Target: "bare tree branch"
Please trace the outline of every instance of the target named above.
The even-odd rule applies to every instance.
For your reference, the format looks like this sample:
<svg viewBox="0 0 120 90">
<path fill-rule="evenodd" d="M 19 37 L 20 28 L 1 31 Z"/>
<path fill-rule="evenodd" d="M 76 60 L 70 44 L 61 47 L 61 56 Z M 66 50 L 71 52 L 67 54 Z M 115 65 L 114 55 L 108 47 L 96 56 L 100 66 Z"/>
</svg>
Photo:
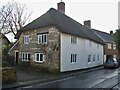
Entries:
<svg viewBox="0 0 120 90">
<path fill-rule="evenodd" d="M 22 5 L 18 3 L 13 1 L 14 2 L 10 2 L 9 4 L 9 2 L 5 5 L 2 6 L 2 8 L 0 8 L 0 32 L 4 33 L 2 34 L 14 33 L 12 34 L 16 35 L 17 31 L 23 27 L 27 22 L 28 21 L 30 16 L 31 16 L 31 13 L 29 13 L 28 14 L 27 9 L 25 5 Z"/>
</svg>

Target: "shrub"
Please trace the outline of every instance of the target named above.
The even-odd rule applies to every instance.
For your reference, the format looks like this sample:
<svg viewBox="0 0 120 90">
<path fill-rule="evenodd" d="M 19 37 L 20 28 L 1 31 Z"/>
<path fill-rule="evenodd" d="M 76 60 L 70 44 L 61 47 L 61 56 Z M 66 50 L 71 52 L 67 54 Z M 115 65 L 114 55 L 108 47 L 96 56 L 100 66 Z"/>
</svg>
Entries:
<svg viewBox="0 0 120 90">
<path fill-rule="evenodd" d="M 2 67 L 10 67 L 11 65 L 6 61 L 2 61 Z"/>
</svg>

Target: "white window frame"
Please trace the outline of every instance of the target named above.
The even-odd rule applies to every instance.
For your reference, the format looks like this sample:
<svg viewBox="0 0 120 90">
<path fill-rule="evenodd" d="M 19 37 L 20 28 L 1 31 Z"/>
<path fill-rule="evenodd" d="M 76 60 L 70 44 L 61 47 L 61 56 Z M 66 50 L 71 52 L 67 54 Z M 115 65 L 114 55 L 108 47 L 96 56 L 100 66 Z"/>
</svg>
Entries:
<svg viewBox="0 0 120 90">
<path fill-rule="evenodd" d="M 22 52 L 22 61 L 29 61 L 30 57 L 29 58 L 30 53 L 28 52 Z M 26 58 L 26 56 L 27 56 L 27 57 Z"/>
<path fill-rule="evenodd" d="M 92 42 L 93 41 L 89 40 L 89 47 L 92 47 Z"/>
<path fill-rule="evenodd" d="M 100 45 L 99 47 L 99 43 L 97 43 L 97 47 L 99 50 Z"/>
<path fill-rule="evenodd" d="M 108 49 L 112 49 L 112 44 L 111 43 L 107 43 Z"/>
<path fill-rule="evenodd" d="M 39 34 L 38 37 L 38 44 L 47 44 L 47 40 L 48 36 L 47 34 Z M 46 38 L 45 39 L 45 37 L 46 37 Z"/>
<path fill-rule="evenodd" d="M 35 62 L 38 62 L 43 63 L 44 61 L 44 54 L 43 53 L 39 53 L 35 53 Z M 37 58 L 37 54 L 39 55 L 39 59 L 38 61 Z M 42 58 L 42 60 L 40 60 L 41 59 L 40 56 L 43 55 Z"/>
<path fill-rule="evenodd" d="M 71 36 L 71 44 L 77 44 L 77 37 L 72 35 Z"/>
<path fill-rule="evenodd" d="M 77 54 L 71 54 L 71 61 L 72 65 L 73 63 L 77 63 Z"/>
<path fill-rule="evenodd" d="M 113 48 L 115 51 L 116 47 L 116 44 L 113 44 Z"/>
<path fill-rule="evenodd" d="M 117 59 L 117 55 L 113 55 L 113 57 Z"/>
<path fill-rule="evenodd" d="M 89 53 L 88 58 L 88 63 L 91 63 L 91 55 Z"/>
<path fill-rule="evenodd" d="M 30 38 L 29 40 L 30 35 L 25 35 L 24 38 L 24 44 L 29 44 L 30 40 Z"/>
</svg>

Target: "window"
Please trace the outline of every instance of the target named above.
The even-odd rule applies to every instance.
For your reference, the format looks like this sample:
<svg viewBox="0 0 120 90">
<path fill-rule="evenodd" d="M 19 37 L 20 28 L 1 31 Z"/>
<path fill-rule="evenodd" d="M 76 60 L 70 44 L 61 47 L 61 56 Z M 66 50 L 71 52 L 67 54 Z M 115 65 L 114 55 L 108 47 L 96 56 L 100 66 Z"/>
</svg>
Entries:
<svg viewBox="0 0 120 90">
<path fill-rule="evenodd" d="M 111 43 L 108 43 L 108 49 L 111 49 L 112 47 Z"/>
<path fill-rule="evenodd" d="M 29 35 L 25 35 L 24 38 L 24 44 L 29 44 Z"/>
<path fill-rule="evenodd" d="M 91 55 L 88 55 L 88 63 L 91 62 Z"/>
<path fill-rule="evenodd" d="M 113 55 L 113 58 L 117 58 L 117 55 Z"/>
<path fill-rule="evenodd" d="M 42 44 L 43 43 L 47 44 L 47 34 L 41 34 L 39 35 L 38 36 L 38 44 Z"/>
<path fill-rule="evenodd" d="M 93 61 L 95 62 L 95 54 L 93 57 Z"/>
<path fill-rule="evenodd" d="M 71 36 L 71 42 L 72 44 L 76 44 L 77 42 L 77 37 L 75 36 Z"/>
<path fill-rule="evenodd" d="M 22 55 L 22 61 L 29 61 L 30 59 L 30 53 L 28 52 L 23 52 Z"/>
<path fill-rule="evenodd" d="M 116 44 L 113 44 L 113 49 L 116 49 Z"/>
<path fill-rule="evenodd" d="M 97 42 L 97 47 L 99 50 L 99 44 Z"/>
<path fill-rule="evenodd" d="M 77 61 L 77 54 L 71 54 L 71 63 L 76 63 Z"/>
<path fill-rule="evenodd" d="M 99 55 L 97 56 L 98 58 L 98 62 L 99 60 Z"/>
<path fill-rule="evenodd" d="M 38 62 L 43 62 L 44 60 L 44 55 L 41 53 L 35 53 L 35 61 Z"/>
<path fill-rule="evenodd" d="M 92 47 L 92 42 L 93 41 L 89 40 L 89 46 Z"/>
</svg>

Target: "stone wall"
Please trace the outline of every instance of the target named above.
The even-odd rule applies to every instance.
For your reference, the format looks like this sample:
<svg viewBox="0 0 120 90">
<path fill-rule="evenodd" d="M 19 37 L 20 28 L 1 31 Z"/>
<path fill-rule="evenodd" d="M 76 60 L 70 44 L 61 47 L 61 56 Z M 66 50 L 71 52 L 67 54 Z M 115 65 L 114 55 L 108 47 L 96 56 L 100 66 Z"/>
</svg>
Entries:
<svg viewBox="0 0 120 90">
<path fill-rule="evenodd" d="M 16 79 L 16 69 L 13 67 L 3 67 L 2 70 L 2 82 L 5 83 L 9 83 L 14 81 L 15 83 Z"/>
<path fill-rule="evenodd" d="M 53 73 L 58 73 L 60 70 L 60 51 L 59 53 L 60 49 L 59 38 L 59 33 L 56 27 L 52 26 L 48 27 L 46 27 L 38 29 L 32 30 L 27 31 L 22 33 L 19 39 L 19 63 L 23 62 L 21 56 L 22 58 L 22 52 L 30 52 L 30 65 L 35 68 L 37 68 L 34 70 L 38 70 L 49 71 Z M 38 44 L 38 38 L 37 34 L 39 33 L 43 33 L 46 32 L 48 33 L 47 44 Z M 35 54 L 36 52 L 43 53 L 45 55 L 44 59 L 45 59 L 43 63 L 41 63 L 35 62 Z M 28 44 L 23 44 L 23 39 L 24 35 L 30 35 L 30 43 Z"/>
</svg>

